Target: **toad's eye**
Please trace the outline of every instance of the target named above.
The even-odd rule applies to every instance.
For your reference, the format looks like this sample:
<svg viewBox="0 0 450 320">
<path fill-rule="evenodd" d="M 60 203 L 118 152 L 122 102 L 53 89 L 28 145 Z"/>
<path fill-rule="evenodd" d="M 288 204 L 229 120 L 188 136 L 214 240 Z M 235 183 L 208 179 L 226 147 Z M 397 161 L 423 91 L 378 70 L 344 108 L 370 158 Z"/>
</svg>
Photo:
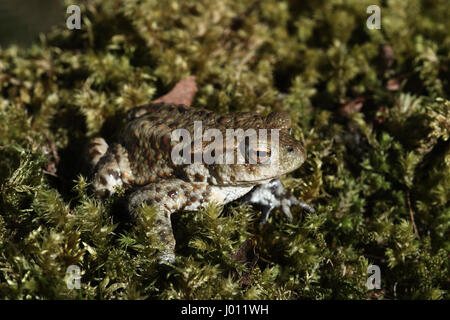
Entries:
<svg viewBox="0 0 450 320">
<path fill-rule="evenodd" d="M 249 137 L 245 137 L 245 139 L 240 145 L 240 149 L 241 153 L 245 158 L 245 163 L 254 164 L 266 164 L 270 161 L 271 155 L 271 150 L 269 146 L 265 145 L 258 144 L 253 141 Z"/>
<path fill-rule="evenodd" d="M 270 160 L 271 152 L 270 148 L 266 147 L 253 147 L 255 148 L 250 148 L 249 153 L 250 163 L 264 164 L 268 162 Z"/>
</svg>

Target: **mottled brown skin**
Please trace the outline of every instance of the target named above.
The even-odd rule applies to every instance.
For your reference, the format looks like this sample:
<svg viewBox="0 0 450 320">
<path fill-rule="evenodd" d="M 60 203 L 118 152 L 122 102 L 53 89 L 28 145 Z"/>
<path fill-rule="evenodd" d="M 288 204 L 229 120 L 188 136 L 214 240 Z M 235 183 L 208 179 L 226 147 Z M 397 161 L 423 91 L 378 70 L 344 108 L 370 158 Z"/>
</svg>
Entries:
<svg viewBox="0 0 450 320">
<path fill-rule="evenodd" d="M 225 204 L 243 196 L 249 192 L 256 186 L 262 186 L 273 180 L 300 167 L 306 158 L 306 154 L 300 143 L 290 136 L 289 131 L 291 123 L 288 115 L 281 112 L 275 112 L 265 117 L 250 113 L 239 113 L 228 115 L 220 115 L 210 111 L 191 108 L 182 105 L 159 103 L 155 103 L 131 109 L 127 116 L 127 123 L 119 136 L 118 142 L 110 147 L 101 139 L 96 139 L 91 149 L 91 154 L 97 158 L 91 161 L 95 166 L 93 184 L 95 190 L 101 194 L 112 194 L 118 186 L 132 189 L 129 199 L 129 208 L 133 213 L 141 204 L 155 205 L 158 213 L 156 227 L 167 249 L 160 255 L 160 262 L 173 262 L 175 244 L 169 214 L 179 210 L 198 210 L 210 202 Z M 219 129 L 225 138 L 227 129 L 279 129 L 279 145 L 271 145 L 269 140 L 266 146 L 280 157 L 269 164 L 260 163 L 254 164 L 247 163 L 235 164 L 175 164 L 171 158 L 172 149 L 178 142 L 171 139 L 172 131 L 180 128 L 187 129 L 194 138 L 194 121 L 202 121 L 203 131 L 210 128 Z M 234 141 L 224 143 L 224 147 L 231 148 L 236 154 L 241 151 L 239 143 Z M 209 143 L 203 143 L 200 150 L 196 150 L 193 143 L 191 150 L 194 154 L 207 148 Z M 272 208 L 281 205 L 277 203 L 268 210 L 265 219 Z M 285 203 L 284 207 L 289 206 L 292 202 Z M 285 194 L 280 191 L 280 197 Z M 258 202 L 253 198 L 252 203 Z"/>
</svg>

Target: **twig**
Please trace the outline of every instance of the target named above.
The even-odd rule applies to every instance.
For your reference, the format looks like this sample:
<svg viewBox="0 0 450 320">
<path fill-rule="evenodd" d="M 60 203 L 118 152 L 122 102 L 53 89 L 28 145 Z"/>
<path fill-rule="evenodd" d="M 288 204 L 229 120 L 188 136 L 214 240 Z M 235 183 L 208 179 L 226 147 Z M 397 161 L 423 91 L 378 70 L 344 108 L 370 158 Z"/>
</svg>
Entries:
<svg viewBox="0 0 450 320">
<path fill-rule="evenodd" d="M 420 236 L 416 225 L 415 223 L 414 214 L 411 206 L 410 195 L 409 191 L 407 191 L 407 199 L 410 215 L 410 216 L 413 226 L 414 231 L 418 239 L 420 240 Z"/>
</svg>

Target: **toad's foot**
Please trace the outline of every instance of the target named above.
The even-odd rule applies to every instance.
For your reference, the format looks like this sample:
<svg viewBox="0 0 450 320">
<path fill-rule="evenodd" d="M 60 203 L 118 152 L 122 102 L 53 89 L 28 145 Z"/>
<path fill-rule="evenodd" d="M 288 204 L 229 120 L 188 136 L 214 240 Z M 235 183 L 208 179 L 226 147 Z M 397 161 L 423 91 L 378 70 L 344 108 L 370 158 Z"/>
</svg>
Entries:
<svg viewBox="0 0 450 320">
<path fill-rule="evenodd" d="M 289 208 L 293 205 L 297 205 L 310 212 L 313 213 L 315 212 L 314 208 L 304 202 L 300 201 L 293 196 L 288 196 L 279 179 L 273 179 L 267 183 L 259 185 L 253 188 L 254 189 L 243 197 L 243 203 L 249 203 L 262 208 L 262 217 L 260 225 L 264 225 L 267 221 L 273 208 L 281 207 L 281 210 L 291 222 L 293 218 Z"/>
</svg>

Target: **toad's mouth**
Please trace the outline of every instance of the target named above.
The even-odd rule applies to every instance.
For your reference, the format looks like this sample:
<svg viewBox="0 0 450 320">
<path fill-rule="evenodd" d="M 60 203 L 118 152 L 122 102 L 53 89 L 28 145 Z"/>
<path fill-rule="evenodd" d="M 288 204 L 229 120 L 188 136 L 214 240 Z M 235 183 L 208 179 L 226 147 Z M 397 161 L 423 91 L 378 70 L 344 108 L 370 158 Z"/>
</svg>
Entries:
<svg viewBox="0 0 450 320">
<path fill-rule="evenodd" d="M 216 186 L 223 187 L 229 187 L 233 186 L 246 187 L 253 186 L 266 183 L 272 180 L 275 180 L 280 178 L 282 176 L 280 175 L 281 176 L 276 176 L 267 178 L 257 179 L 249 181 L 240 181 L 238 180 L 231 183 L 217 183 L 213 184 Z"/>
</svg>

